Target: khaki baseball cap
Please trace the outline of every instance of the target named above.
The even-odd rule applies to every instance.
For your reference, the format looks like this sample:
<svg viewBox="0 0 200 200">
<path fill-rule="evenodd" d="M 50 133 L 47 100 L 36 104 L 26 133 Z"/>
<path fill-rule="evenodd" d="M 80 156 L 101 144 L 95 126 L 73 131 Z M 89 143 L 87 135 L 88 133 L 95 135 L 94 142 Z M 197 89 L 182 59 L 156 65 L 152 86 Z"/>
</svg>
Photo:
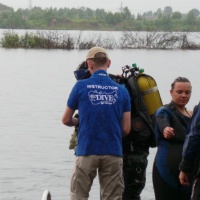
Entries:
<svg viewBox="0 0 200 200">
<path fill-rule="evenodd" d="M 90 59 L 97 58 L 96 54 L 99 53 L 103 53 L 106 55 L 102 57 L 108 58 L 108 55 L 105 49 L 101 47 L 94 47 L 90 49 L 86 57 L 86 60 Z"/>
</svg>

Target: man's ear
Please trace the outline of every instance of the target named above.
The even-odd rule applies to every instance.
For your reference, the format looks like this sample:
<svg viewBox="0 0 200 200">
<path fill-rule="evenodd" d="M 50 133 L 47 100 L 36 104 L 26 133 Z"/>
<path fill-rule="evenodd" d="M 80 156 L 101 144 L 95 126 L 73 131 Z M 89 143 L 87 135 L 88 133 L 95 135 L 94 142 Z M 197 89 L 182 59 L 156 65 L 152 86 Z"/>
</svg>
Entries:
<svg viewBox="0 0 200 200">
<path fill-rule="evenodd" d="M 111 64 L 111 60 L 109 58 L 107 68 L 109 68 Z"/>
<path fill-rule="evenodd" d="M 92 69 L 93 71 L 93 62 L 91 60 L 87 60 L 88 69 L 91 71 Z"/>
<path fill-rule="evenodd" d="M 170 94 L 172 97 L 172 94 L 173 90 L 170 90 Z"/>
<path fill-rule="evenodd" d="M 88 67 L 91 67 L 91 61 L 89 60 L 85 61 L 87 62 Z"/>
</svg>

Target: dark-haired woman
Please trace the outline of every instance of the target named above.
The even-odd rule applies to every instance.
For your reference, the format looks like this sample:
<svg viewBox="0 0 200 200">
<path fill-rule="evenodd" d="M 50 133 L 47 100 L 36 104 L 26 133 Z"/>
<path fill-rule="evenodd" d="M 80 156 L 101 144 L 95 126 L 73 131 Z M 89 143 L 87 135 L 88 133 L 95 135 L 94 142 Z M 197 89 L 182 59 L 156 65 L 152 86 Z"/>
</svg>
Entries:
<svg viewBox="0 0 200 200">
<path fill-rule="evenodd" d="M 153 169 L 153 184 L 155 195 L 155 200 L 190 200 L 191 188 L 182 186 L 179 181 L 179 164 L 181 161 L 181 157 L 182 149 L 185 138 L 188 123 L 192 115 L 192 111 L 187 110 L 185 106 L 189 101 L 191 94 L 192 89 L 190 81 L 184 77 L 177 77 L 171 85 L 171 89 L 170 92 L 172 99 L 170 103 L 162 107 L 157 110 L 154 116 L 154 130 L 156 139 L 157 147 L 157 151 L 154 162 Z"/>
</svg>

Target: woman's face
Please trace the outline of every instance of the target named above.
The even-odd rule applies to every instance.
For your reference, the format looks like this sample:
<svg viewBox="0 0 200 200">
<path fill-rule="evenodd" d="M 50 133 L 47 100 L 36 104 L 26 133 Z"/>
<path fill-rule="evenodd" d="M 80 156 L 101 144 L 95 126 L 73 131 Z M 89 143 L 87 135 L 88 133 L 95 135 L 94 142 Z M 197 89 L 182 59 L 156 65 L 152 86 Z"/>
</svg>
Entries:
<svg viewBox="0 0 200 200">
<path fill-rule="evenodd" d="M 172 97 L 172 101 L 178 106 L 184 106 L 188 103 L 191 96 L 191 94 L 192 88 L 190 83 L 188 82 L 176 82 L 173 89 L 174 90 L 170 90 L 170 93 Z"/>
</svg>

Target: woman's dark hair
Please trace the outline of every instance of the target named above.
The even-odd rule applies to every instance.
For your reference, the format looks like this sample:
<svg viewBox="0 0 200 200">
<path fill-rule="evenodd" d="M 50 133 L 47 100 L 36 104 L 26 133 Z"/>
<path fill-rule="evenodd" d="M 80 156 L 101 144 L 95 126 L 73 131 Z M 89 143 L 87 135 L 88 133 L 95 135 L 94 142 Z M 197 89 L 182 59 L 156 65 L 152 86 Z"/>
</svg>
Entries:
<svg viewBox="0 0 200 200">
<path fill-rule="evenodd" d="M 177 77 L 173 82 L 171 85 L 171 89 L 173 90 L 175 85 L 175 83 L 180 82 L 189 82 L 190 83 L 189 79 L 188 79 L 184 77 Z"/>
</svg>

